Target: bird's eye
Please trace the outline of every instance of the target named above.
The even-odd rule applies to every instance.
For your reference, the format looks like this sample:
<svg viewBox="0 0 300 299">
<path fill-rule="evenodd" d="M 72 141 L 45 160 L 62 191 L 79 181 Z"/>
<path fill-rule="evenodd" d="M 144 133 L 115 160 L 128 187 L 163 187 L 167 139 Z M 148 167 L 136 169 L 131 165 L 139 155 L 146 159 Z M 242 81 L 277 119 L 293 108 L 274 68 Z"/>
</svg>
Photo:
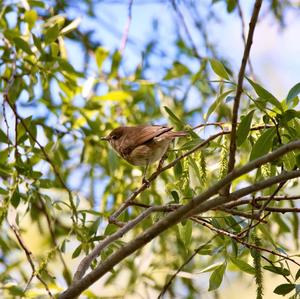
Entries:
<svg viewBox="0 0 300 299">
<path fill-rule="evenodd" d="M 118 136 L 115 135 L 111 136 L 112 141 L 113 140 L 116 140 L 118 138 L 116 137 Z"/>
</svg>

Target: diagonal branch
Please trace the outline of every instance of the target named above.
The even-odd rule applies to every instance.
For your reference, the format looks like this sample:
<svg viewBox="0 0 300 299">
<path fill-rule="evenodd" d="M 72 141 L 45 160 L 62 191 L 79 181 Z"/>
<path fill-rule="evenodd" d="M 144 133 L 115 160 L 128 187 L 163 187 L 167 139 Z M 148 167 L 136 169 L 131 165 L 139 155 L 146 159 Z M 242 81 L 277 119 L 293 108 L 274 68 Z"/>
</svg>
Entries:
<svg viewBox="0 0 300 299">
<path fill-rule="evenodd" d="M 159 169 L 152 174 L 148 179 L 148 183 L 144 183 L 127 198 L 122 204 L 109 218 L 109 222 L 114 223 L 117 225 L 121 226 L 124 225 L 116 220 L 116 219 L 134 200 L 141 193 L 148 188 L 153 181 L 156 180 L 159 175 L 166 170 L 171 168 L 176 165 L 176 163 L 207 145 L 218 137 L 224 135 L 232 133 L 230 130 L 226 131 L 222 130 L 222 132 L 217 133 L 211 136 L 180 156 L 165 166 Z M 250 131 L 260 130 L 266 127 L 266 125 L 259 125 L 251 128 Z M 192 128 L 193 130 L 199 128 L 203 127 L 203 125 L 199 125 Z"/>
<path fill-rule="evenodd" d="M 232 198 L 219 196 L 209 200 L 213 196 L 217 194 L 220 189 L 242 175 L 251 171 L 268 162 L 272 161 L 293 150 L 300 149 L 300 140 L 285 145 L 270 153 L 250 162 L 239 169 L 236 169 L 220 180 L 207 190 L 201 194 L 195 197 L 185 205 L 170 213 L 165 217 L 154 224 L 145 231 L 111 255 L 107 259 L 101 263 L 92 271 L 69 287 L 69 288 L 58 297 L 61 299 L 74 298 L 109 271 L 121 261 L 130 255 L 169 228 L 184 219 L 197 213 L 202 213 L 225 203 L 239 198 L 253 192 L 252 186 L 244 188 L 245 189 L 234 192 Z M 276 183 L 300 176 L 300 170 L 295 170 L 264 181 L 264 183 L 260 182 L 256 183 L 253 191 L 264 188 Z"/>
<path fill-rule="evenodd" d="M 152 213 L 158 211 L 167 211 L 169 210 L 167 206 L 151 206 L 144 211 L 135 218 L 127 223 L 120 229 L 111 235 L 107 237 L 98 244 L 80 263 L 75 273 L 74 277 L 74 281 L 73 283 L 81 279 L 94 259 L 95 259 L 99 256 L 103 249 L 116 240 L 120 238 L 129 231 L 135 226 L 150 215 Z"/>
<path fill-rule="evenodd" d="M 32 252 L 29 250 L 21 236 L 18 230 L 14 225 L 10 224 L 9 225 L 18 241 L 19 244 L 25 253 L 27 259 L 31 267 L 32 271 L 31 277 L 30 278 L 25 289 L 25 292 L 28 286 L 34 277 L 36 276 L 38 280 L 42 283 L 50 298 L 54 299 L 54 297 L 51 292 L 47 284 L 43 279 L 40 274 L 36 271 L 32 256 Z"/>
</svg>

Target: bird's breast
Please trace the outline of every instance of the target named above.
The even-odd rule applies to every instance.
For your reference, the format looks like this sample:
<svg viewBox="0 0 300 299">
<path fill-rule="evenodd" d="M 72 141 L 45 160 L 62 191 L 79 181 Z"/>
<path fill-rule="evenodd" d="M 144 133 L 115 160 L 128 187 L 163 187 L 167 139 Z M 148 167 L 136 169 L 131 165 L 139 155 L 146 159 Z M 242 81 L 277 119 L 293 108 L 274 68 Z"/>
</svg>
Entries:
<svg viewBox="0 0 300 299">
<path fill-rule="evenodd" d="M 161 159 L 167 150 L 171 141 L 169 140 L 161 140 L 157 142 L 153 140 L 152 141 L 138 146 L 129 152 L 124 151 L 122 154 L 123 158 L 129 162 L 130 163 L 137 166 L 146 166 L 147 164 L 151 164 Z"/>
</svg>

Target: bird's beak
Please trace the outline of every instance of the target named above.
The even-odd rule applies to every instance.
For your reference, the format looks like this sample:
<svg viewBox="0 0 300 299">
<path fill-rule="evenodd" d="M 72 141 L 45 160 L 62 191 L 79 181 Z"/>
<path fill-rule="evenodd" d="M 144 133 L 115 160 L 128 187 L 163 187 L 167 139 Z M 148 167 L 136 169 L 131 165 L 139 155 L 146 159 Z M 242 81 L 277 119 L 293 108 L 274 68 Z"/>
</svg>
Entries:
<svg viewBox="0 0 300 299">
<path fill-rule="evenodd" d="M 109 138 L 107 137 L 101 137 L 100 140 L 109 141 Z"/>
</svg>

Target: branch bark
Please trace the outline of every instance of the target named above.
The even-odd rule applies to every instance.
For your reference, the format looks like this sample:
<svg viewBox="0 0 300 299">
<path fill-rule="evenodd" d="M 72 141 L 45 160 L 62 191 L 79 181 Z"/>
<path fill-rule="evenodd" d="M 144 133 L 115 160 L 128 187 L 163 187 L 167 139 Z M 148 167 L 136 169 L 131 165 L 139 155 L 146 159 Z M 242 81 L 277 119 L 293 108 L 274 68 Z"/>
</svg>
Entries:
<svg viewBox="0 0 300 299">
<path fill-rule="evenodd" d="M 251 19 L 249 26 L 249 30 L 246 43 L 240 68 L 238 78 L 237 89 L 236 94 L 234 99 L 232 119 L 232 128 L 230 138 L 230 149 L 228 167 L 228 173 L 232 172 L 235 165 L 236 143 L 236 134 L 237 128 L 238 112 L 240 103 L 240 99 L 243 91 L 243 83 L 247 62 L 249 58 L 250 51 L 253 39 L 254 32 L 262 2 L 262 0 L 256 0 L 255 3 Z M 227 192 L 228 194 L 228 189 Z"/>
<path fill-rule="evenodd" d="M 300 170 L 298 170 L 282 174 L 274 178 L 268 179 L 268 183 L 259 182 L 255 184 L 256 188 L 248 187 L 238 191 L 234 192 L 232 198 L 219 196 L 209 200 L 213 196 L 217 194 L 220 189 L 242 175 L 249 172 L 265 163 L 272 161 L 292 150 L 300 149 L 300 140 L 285 145 L 270 153 L 250 162 L 241 168 L 233 171 L 224 178 L 216 183 L 206 191 L 192 199 L 189 203 L 170 213 L 164 218 L 157 222 L 133 240 L 111 255 L 88 274 L 73 284 L 64 292 L 58 297 L 61 299 L 74 298 L 109 271 L 121 261 L 146 244 L 166 230 L 179 222 L 183 219 L 196 213 L 204 212 L 230 201 L 246 195 L 254 191 L 279 182 L 285 180 L 300 176 Z"/>
</svg>

